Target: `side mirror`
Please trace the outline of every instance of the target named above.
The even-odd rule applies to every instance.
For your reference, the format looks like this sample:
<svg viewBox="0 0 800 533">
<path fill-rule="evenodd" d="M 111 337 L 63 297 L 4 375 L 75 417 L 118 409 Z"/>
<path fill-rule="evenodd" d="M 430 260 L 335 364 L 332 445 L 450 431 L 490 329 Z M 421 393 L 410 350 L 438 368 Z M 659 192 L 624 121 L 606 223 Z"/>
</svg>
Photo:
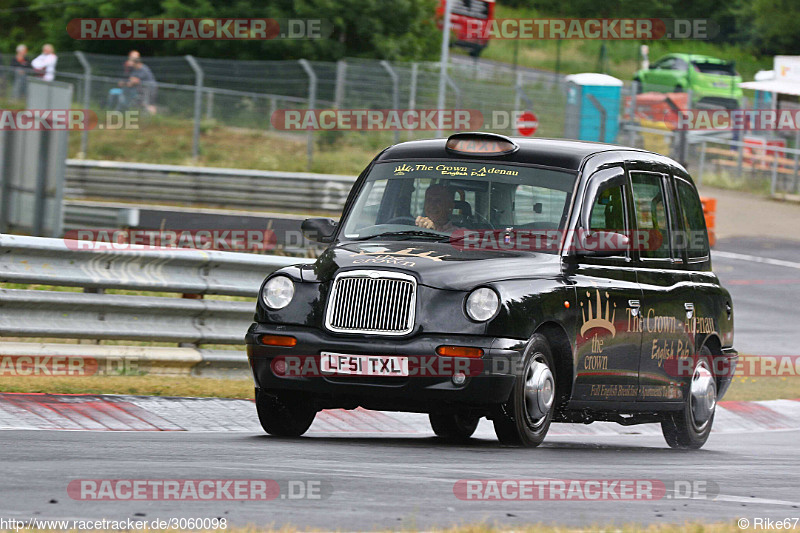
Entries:
<svg viewBox="0 0 800 533">
<path fill-rule="evenodd" d="M 576 240 L 578 241 L 575 246 L 575 256 L 580 257 L 607 257 L 623 255 L 631 248 L 630 243 L 630 238 L 623 234 L 617 232 L 603 231 L 594 231 L 592 232 L 583 232 Z"/>
<path fill-rule="evenodd" d="M 306 239 L 321 243 L 329 243 L 333 241 L 333 237 L 338 226 L 337 222 L 329 218 L 311 218 L 303 221 L 301 225 L 301 229 Z"/>
</svg>

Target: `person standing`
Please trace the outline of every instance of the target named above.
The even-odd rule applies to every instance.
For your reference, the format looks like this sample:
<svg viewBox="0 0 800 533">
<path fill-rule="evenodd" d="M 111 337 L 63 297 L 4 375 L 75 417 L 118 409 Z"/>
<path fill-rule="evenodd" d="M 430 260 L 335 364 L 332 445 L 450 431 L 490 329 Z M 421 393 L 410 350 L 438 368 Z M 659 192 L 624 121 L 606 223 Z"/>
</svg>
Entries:
<svg viewBox="0 0 800 533">
<path fill-rule="evenodd" d="M 31 62 L 31 65 L 35 72 L 41 76 L 43 80 L 49 82 L 55 80 L 56 65 L 58 59 L 54 51 L 54 47 L 50 44 L 45 44 L 42 49 L 42 53 Z"/>
<path fill-rule="evenodd" d="M 23 44 L 19 44 L 16 48 L 16 55 L 12 58 L 10 66 L 13 69 L 12 74 L 13 78 L 12 99 L 20 99 L 24 97 L 26 92 L 26 78 L 31 69 L 31 63 L 27 56 L 28 51 L 27 46 Z"/>
</svg>

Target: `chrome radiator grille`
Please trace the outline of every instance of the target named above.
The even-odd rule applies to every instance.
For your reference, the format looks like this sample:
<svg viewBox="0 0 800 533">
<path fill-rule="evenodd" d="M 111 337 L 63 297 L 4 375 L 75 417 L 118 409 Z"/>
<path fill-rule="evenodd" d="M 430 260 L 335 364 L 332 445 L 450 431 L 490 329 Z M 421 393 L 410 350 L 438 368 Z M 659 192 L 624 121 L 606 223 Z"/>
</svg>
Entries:
<svg viewBox="0 0 800 533">
<path fill-rule="evenodd" d="M 399 273 L 383 271 L 352 271 L 337 276 L 333 283 L 333 288 L 329 298 L 326 320 L 326 326 L 330 331 L 350 333 L 366 333 L 392 335 L 400 335 L 408 333 L 413 329 L 416 297 L 416 280 L 411 276 Z"/>
</svg>

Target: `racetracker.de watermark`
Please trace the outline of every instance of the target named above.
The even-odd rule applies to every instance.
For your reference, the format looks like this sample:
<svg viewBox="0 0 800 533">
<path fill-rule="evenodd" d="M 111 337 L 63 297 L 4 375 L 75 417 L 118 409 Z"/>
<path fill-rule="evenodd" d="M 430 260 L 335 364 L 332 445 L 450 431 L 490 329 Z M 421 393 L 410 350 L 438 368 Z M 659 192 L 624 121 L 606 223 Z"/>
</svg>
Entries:
<svg viewBox="0 0 800 533">
<path fill-rule="evenodd" d="M 145 358 L 121 356 L 107 357 L 95 357 L 88 355 L 54 355 L 18 354 L 0 356 L 0 376 L 29 377 L 81 377 L 101 375 L 139 375 L 148 373 L 151 366 L 151 361 Z"/>
<path fill-rule="evenodd" d="M 664 361 L 664 368 L 667 374 L 674 377 L 692 377 L 699 360 L 704 360 L 710 372 L 716 377 L 731 378 L 762 377 L 785 377 L 797 378 L 800 374 L 800 356 L 794 355 L 740 355 L 736 361 L 730 359 L 726 357 L 709 357 L 695 354 L 687 357 L 672 357 Z M 698 329 L 713 331 L 713 319 L 704 317 L 695 317 L 688 325 L 697 330 L 699 321 L 710 321 L 708 325 L 703 325 Z"/>
<path fill-rule="evenodd" d="M 333 25 L 329 21 L 321 19 L 230 18 L 175 18 L 153 19 L 127 18 L 80 18 L 71 20 L 67 26 L 67 32 L 70 37 L 77 40 L 261 40 L 284 39 L 324 39 L 332 35 Z"/>
<path fill-rule="evenodd" d="M 329 498 L 333 492 L 332 484 L 323 480 L 304 479 L 300 480 L 249 479 L 76 479 L 69 482 L 67 489 L 68 496 L 73 500 L 94 501 L 208 501 L 216 500 L 243 501 L 301 500 L 320 500 Z"/>
<path fill-rule="evenodd" d="M 500 230 L 483 230 L 457 229 L 450 236 L 450 244 L 462 250 L 489 251 L 506 251 L 557 252 L 562 246 L 565 251 L 590 253 L 599 252 L 615 252 L 621 254 L 631 251 L 647 252 L 672 249 L 679 251 L 685 249 L 693 250 L 704 249 L 707 243 L 707 233 L 703 231 L 674 231 L 668 234 L 657 230 L 590 231 L 580 229 L 572 231 L 552 230 L 536 230 L 509 228 Z"/>
<path fill-rule="evenodd" d="M 521 111 L 492 110 L 491 114 L 472 109 L 280 109 L 273 112 L 270 120 L 273 128 L 283 131 L 431 131 L 439 129 L 461 131 L 491 130 L 498 131 L 530 126 L 529 112 Z"/>
<path fill-rule="evenodd" d="M 800 110 L 792 109 L 771 110 L 755 109 L 718 110 L 704 109 L 687 109 L 667 113 L 664 118 L 664 122 L 673 129 L 679 130 L 722 131 L 800 131 Z"/>
<path fill-rule="evenodd" d="M 678 499 L 703 499 L 714 500 L 719 493 L 719 487 L 715 482 L 703 480 L 683 480 L 665 481 L 654 479 L 489 479 L 487 480 L 458 480 L 453 487 L 454 494 L 459 500 L 476 501 L 648 501 Z"/>
<path fill-rule="evenodd" d="M 284 131 L 305 131 L 309 130 L 332 131 L 418 131 L 443 129 L 450 130 L 466 130 L 481 129 L 484 125 L 484 116 L 479 110 L 458 109 L 321 109 L 279 109 L 271 115 L 271 123 L 276 129 Z"/>
<path fill-rule="evenodd" d="M 546 40 L 650 40 L 673 39 L 711 39 L 719 33 L 719 25 L 708 19 L 613 18 L 510 18 L 488 20 L 466 19 L 463 26 L 464 38 L 481 40 L 494 39 Z"/>
<path fill-rule="evenodd" d="M 278 237 L 275 231 L 268 229 L 164 229 L 160 230 L 88 229 L 68 230 L 63 238 L 67 249 L 90 251 L 122 251 L 126 250 L 137 251 L 170 249 L 181 250 L 211 250 L 261 252 L 273 250 L 277 247 Z M 301 231 L 286 230 L 281 236 L 284 243 L 302 246 L 303 238 Z"/>
<path fill-rule="evenodd" d="M 20 110 L 0 109 L 0 131 L 67 131 L 139 129 L 140 112 L 136 110 L 124 111 L 106 111 L 99 115 L 92 110 L 74 109 L 30 109 Z"/>
</svg>

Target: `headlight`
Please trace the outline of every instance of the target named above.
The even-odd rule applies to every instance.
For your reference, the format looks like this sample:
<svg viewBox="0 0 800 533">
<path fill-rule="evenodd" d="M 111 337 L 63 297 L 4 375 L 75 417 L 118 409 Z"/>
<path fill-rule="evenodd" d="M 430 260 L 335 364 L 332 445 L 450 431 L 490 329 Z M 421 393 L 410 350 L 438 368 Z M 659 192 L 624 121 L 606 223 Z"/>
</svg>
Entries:
<svg viewBox="0 0 800 533">
<path fill-rule="evenodd" d="M 280 275 L 272 278 L 266 283 L 262 291 L 262 300 L 268 308 L 276 310 L 286 307 L 291 301 L 294 294 L 294 284 L 292 280 L 285 276 Z"/>
<path fill-rule="evenodd" d="M 466 301 L 466 312 L 469 317 L 475 321 L 482 322 L 487 320 L 494 316 L 498 309 L 499 305 L 499 298 L 496 292 L 490 288 L 483 287 L 475 290 L 469 295 Z"/>
</svg>

